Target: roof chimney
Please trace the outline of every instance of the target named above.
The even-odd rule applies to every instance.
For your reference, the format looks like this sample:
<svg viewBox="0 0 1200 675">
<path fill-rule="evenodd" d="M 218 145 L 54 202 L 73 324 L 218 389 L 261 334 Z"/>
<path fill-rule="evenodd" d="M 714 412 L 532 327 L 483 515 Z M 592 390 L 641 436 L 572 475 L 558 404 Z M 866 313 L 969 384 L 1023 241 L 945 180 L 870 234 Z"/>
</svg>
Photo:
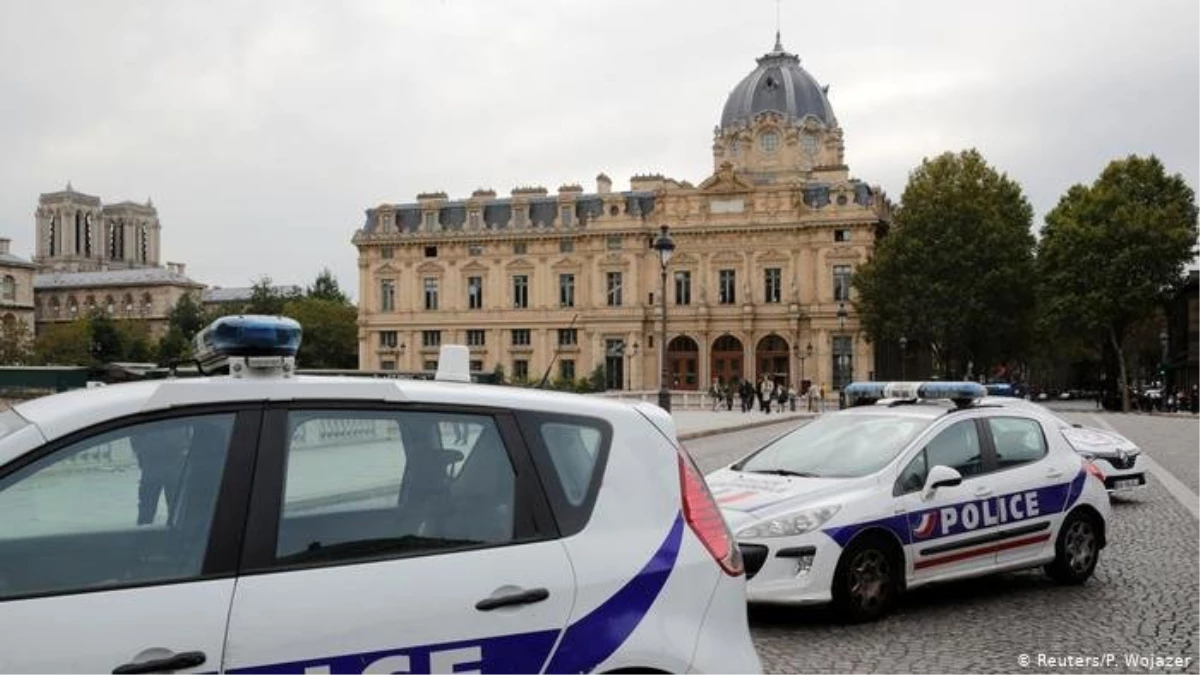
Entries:
<svg viewBox="0 0 1200 675">
<path fill-rule="evenodd" d="M 11 241 L 9 238 L 0 238 L 0 254 L 9 254 Z"/>
<path fill-rule="evenodd" d="M 597 190 L 598 194 L 607 194 L 611 192 L 612 182 L 610 178 L 604 173 L 600 173 L 596 178 Z"/>
</svg>

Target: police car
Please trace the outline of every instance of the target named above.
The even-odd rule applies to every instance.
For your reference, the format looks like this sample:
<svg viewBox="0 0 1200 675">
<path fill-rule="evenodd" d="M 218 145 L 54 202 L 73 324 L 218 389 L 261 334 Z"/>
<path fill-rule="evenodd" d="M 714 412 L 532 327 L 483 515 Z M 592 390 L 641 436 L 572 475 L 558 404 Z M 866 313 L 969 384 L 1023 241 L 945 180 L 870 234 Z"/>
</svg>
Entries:
<svg viewBox="0 0 1200 675">
<path fill-rule="evenodd" d="M 1062 434 L 1076 451 L 1094 464 L 1109 493 L 1123 495 L 1139 490 L 1147 484 L 1145 462 L 1140 460 L 1141 450 L 1133 441 L 1114 431 L 1086 426 L 1070 422 L 1039 403 L 1022 399 L 999 396 L 990 396 L 981 400 L 981 403 L 1037 410 L 1058 420 Z"/>
<path fill-rule="evenodd" d="M 672 672 L 755 672 L 762 668 L 750 640 L 745 609 L 745 580 L 740 554 L 698 470 L 678 444 L 670 417 L 659 409 L 567 394 L 469 384 L 467 348 L 443 346 L 436 381 L 295 377 L 301 327 L 290 319 L 246 316 L 219 319 L 197 336 L 195 354 L 203 371 L 223 370 L 224 376 L 139 382 L 70 392 L 25 402 L 0 414 L 0 672 L 581 672 L 626 669 Z"/>
<path fill-rule="evenodd" d="M 887 613 L 902 590 L 936 582 L 1022 568 L 1043 567 L 1056 581 L 1078 584 L 1090 578 L 1106 540 L 1109 502 L 1096 468 L 1071 449 L 1056 418 L 1038 411 L 975 404 L 987 391 L 975 383 L 864 383 L 847 386 L 849 409 L 825 415 L 777 439 L 730 466 L 706 477 L 737 539 L 748 572 L 748 601 L 802 605 L 831 603 L 850 621 L 872 620 Z"/>
</svg>

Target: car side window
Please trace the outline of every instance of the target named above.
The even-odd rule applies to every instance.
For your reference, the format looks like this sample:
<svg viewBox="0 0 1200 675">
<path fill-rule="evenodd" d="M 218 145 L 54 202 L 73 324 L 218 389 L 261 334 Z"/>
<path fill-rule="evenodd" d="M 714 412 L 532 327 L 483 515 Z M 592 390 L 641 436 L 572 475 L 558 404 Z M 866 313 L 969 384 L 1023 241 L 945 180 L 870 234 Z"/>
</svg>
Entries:
<svg viewBox="0 0 1200 675">
<path fill-rule="evenodd" d="M 1001 469 L 1039 460 L 1047 454 L 1048 448 L 1041 426 L 1036 420 L 1012 417 L 995 417 L 986 419 L 993 439 L 998 467 Z"/>
<path fill-rule="evenodd" d="M 563 487 L 566 498 L 574 506 L 580 506 L 586 497 L 599 455 L 602 436 L 600 430 L 587 425 L 553 422 L 546 422 L 539 426 L 540 433 Z"/>
<path fill-rule="evenodd" d="M 77 441 L 36 460 L 0 480 L 0 561 L 0 599 L 38 593 L 60 593 L 196 577 L 201 574 L 235 417 L 232 413 L 166 419 L 129 425 Z"/>
<path fill-rule="evenodd" d="M 967 419 L 958 421 L 942 431 L 927 444 L 925 450 L 928 468 L 941 465 L 956 469 L 965 478 L 981 474 L 985 471 L 980 440 L 974 420 Z"/>
<path fill-rule="evenodd" d="M 912 459 L 898 477 L 894 490 L 894 495 L 906 494 L 917 491 L 923 488 L 927 477 L 928 469 L 925 449 L 921 450 Z"/>
<path fill-rule="evenodd" d="M 294 411 L 288 412 L 285 485 L 276 546 L 276 561 L 282 564 L 319 562 L 383 556 L 419 554 L 468 547 L 501 545 L 515 541 L 516 473 L 495 421 L 486 415 L 404 411 Z"/>
</svg>

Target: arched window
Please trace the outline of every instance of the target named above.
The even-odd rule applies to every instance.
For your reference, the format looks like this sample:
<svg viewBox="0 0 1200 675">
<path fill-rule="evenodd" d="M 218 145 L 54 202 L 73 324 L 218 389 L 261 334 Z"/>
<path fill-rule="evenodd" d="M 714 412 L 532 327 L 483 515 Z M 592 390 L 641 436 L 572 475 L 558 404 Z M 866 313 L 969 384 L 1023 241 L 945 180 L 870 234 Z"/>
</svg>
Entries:
<svg viewBox="0 0 1200 675">
<path fill-rule="evenodd" d="M 133 297 L 130 293 L 125 293 L 123 300 L 123 306 L 125 314 L 132 314 L 135 309 Z"/>
<path fill-rule="evenodd" d="M 16 292 L 16 282 L 14 277 L 10 275 L 5 275 L 1 281 L 0 279 L 0 298 L 9 301 L 15 300 Z"/>
<path fill-rule="evenodd" d="M 68 296 L 67 301 L 67 310 L 71 319 L 75 318 L 78 314 L 79 309 L 77 299 L 73 296 Z"/>
<path fill-rule="evenodd" d="M 113 297 L 110 295 L 105 298 L 105 305 L 106 311 L 109 315 L 113 315 L 115 312 L 115 303 Z"/>
<path fill-rule="evenodd" d="M 56 297 L 52 297 L 49 301 L 48 305 L 49 305 L 48 309 L 51 317 L 57 318 L 60 314 L 61 308 L 59 299 Z"/>
<path fill-rule="evenodd" d="M 142 297 L 142 308 L 144 313 L 149 314 L 153 307 L 151 295 L 148 293 L 144 293 Z"/>
<path fill-rule="evenodd" d="M 85 307 L 86 311 L 90 313 L 95 310 L 96 306 L 96 302 L 94 296 L 88 295 L 85 300 Z"/>
</svg>

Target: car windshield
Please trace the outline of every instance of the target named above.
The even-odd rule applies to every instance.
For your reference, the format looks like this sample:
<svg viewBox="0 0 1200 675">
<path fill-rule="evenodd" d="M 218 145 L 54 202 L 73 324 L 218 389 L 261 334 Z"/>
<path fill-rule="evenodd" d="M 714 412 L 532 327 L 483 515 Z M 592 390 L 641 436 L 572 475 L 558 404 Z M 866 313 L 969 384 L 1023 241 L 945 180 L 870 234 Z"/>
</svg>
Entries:
<svg viewBox="0 0 1200 675">
<path fill-rule="evenodd" d="M 739 471 L 757 473 L 772 473 L 829 478 L 850 478 L 871 474 L 886 466 L 919 433 L 931 423 L 932 419 L 896 415 L 870 414 L 835 415 L 823 417 L 775 440 L 732 468 Z"/>
</svg>

